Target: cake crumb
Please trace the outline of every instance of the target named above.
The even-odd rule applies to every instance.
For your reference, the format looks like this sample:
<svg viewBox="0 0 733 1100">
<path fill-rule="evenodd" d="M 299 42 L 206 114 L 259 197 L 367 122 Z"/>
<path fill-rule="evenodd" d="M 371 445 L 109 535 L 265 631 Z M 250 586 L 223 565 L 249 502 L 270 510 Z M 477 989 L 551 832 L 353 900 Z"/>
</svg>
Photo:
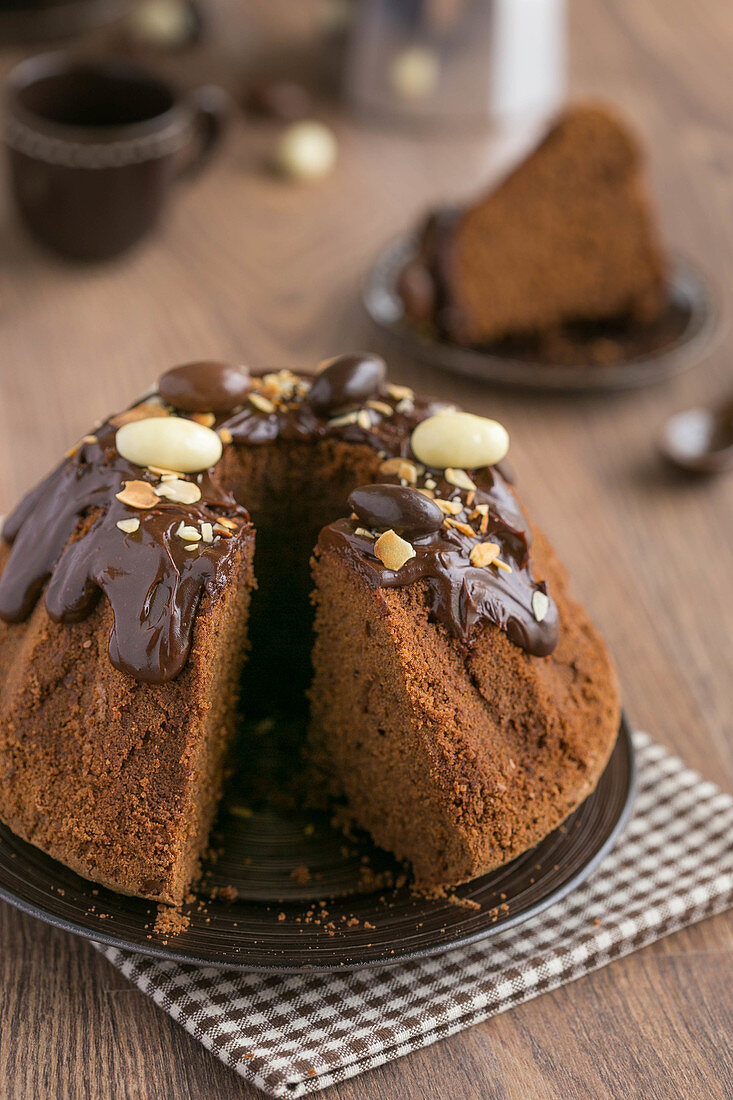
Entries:
<svg viewBox="0 0 733 1100">
<path fill-rule="evenodd" d="M 157 935 L 174 936 L 180 934 L 188 929 L 190 922 L 190 916 L 177 907 L 173 907 L 160 903 L 154 925 L 154 931 Z M 165 945 L 167 940 L 162 941 Z"/>
</svg>

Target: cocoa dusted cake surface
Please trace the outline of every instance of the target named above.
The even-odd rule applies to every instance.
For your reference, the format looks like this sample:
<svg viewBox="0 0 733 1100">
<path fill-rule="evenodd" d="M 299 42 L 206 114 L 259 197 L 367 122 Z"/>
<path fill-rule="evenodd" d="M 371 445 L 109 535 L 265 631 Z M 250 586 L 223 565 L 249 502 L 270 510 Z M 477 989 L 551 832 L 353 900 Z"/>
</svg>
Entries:
<svg viewBox="0 0 733 1100">
<path fill-rule="evenodd" d="M 328 360 L 316 376 L 280 371 L 256 375 L 219 363 L 188 364 L 163 374 L 154 392 L 88 434 L 6 520 L 0 551 L 0 819 L 24 838 L 91 879 L 121 891 L 176 903 L 195 878 L 219 800 L 239 707 L 251 707 L 255 689 L 302 698 L 312 674 L 309 558 L 323 527 L 316 558 L 316 634 L 309 753 L 330 789 L 379 843 L 412 862 L 422 882 L 449 883 L 479 874 L 540 839 L 586 796 L 599 777 L 615 736 L 619 707 L 610 661 L 583 612 L 566 597 L 564 574 L 541 539 L 532 547 L 529 527 L 499 460 L 508 443 L 500 424 L 448 410 L 388 381 L 381 359 L 365 354 Z M 466 416 L 457 454 L 444 454 L 434 429 Z M 411 800 L 424 800 L 420 829 L 405 824 L 402 783 Z M 341 519 L 348 497 L 358 519 Z M 379 792 L 370 811 L 368 791 Z"/>
<path fill-rule="evenodd" d="M 403 269 L 398 286 L 410 322 L 466 346 L 492 346 L 508 340 L 507 353 L 517 353 L 522 340 L 530 340 L 540 358 L 545 348 L 561 360 L 573 361 L 573 326 L 614 324 L 613 339 L 622 343 L 623 323 L 631 330 L 657 324 L 667 308 L 666 261 L 644 180 L 642 150 L 631 128 L 609 107 L 590 103 L 570 106 L 559 116 L 536 148 L 503 180 L 475 202 L 431 215 L 421 232 L 417 256 Z M 596 330 L 597 342 L 608 353 L 602 329 Z M 584 351 L 592 344 L 582 327 Z"/>
</svg>

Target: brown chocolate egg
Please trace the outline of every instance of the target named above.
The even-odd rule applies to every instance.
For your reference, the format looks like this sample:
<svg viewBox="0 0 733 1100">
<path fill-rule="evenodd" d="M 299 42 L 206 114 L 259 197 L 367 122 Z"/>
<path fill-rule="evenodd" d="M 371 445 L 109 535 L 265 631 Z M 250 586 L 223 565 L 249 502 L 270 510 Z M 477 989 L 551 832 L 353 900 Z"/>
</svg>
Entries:
<svg viewBox="0 0 733 1100">
<path fill-rule="evenodd" d="M 189 363 L 170 369 L 161 376 L 158 382 L 158 393 L 164 401 L 185 412 L 210 412 L 222 414 L 231 411 L 245 401 L 251 387 L 251 380 L 247 369 L 216 361 L 201 361 Z"/>
<path fill-rule="evenodd" d="M 322 415 L 333 413 L 351 407 L 357 407 L 377 394 L 384 383 L 387 375 L 386 364 L 381 357 L 368 353 L 361 353 L 341 356 L 329 361 L 316 377 L 309 392 L 309 403 L 316 412 Z"/>
<path fill-rule="evenodd" d="M 434 501 L 414 489 L 392 484 L 375 484 L 360 487 L 354 490 L 348 498 L 348 503 L 365 527 L 381 530 L 389 529 L 411 538 L 417 538 L 437 532 L 442 526 L 444 515 Z"/>
</svg>

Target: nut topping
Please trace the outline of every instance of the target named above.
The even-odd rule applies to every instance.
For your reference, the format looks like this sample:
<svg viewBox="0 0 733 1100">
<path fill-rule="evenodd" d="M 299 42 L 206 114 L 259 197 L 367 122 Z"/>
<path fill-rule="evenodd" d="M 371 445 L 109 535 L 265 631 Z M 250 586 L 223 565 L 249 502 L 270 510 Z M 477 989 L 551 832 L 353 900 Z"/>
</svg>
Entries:
<svg viewBox="0 0 733 1100">
<path fill-rule="evenodd" d="M 454 516 L 460 513 L 463 509 L 463 503 L 459 500 L 446 500 L 442 498 L 435 498 L 435 503 L 445 515 Z"/>
<path fill-rule="evenodd" d="M 162 419 L 144 419 L 125 424 L 117 430 L 115 441 L 116 448 L 122 457 L 139 466 L 145 467 L 154 466 L 189 473 L 203 471 L 215 465 L 221 457 L 222 445 L 219 435 L 210 429 L 191 420 L 173 416 Z"/>
<path fill-rule="evenodd" d="M 545 618 L 549 610 L 550 602 L 548 596 L 540 590 L 536 590 L 533 594 L 532 599 L 532 609 L 536 622 L 542 622 Z"/>
<path fill-rule="evenodd" d="M 131 480 L 124 482 L 122 490 L 115 495 L 120 502 L 128 506 L 140 509 L 149 509 L 160 503 L 153 488 L 148 482 L 140 480 Z"/>
<path fill-rule="evenodd" d="M 369 353 L 346 355 L 327 361 L 313 381 L 308 398 L 310 405 L 317 414 L 323 416 L 353 408 L 358 408 L 371 398 L 377 395 L 386 378 L 386 364 L 380 357 Z"/>
<path fill-rule="evenodd" d="M 414 485 L 417 480 L 418 473 L 416 465 L 408 460 L 399 457 L 395 457 L 382 462 L 379 467 L 380 474 L 387 475 L 395 475 L 400 479 L 408 482 Z"/>
<path fill-rule="evenodd" d="M 426 466 L 458 472 L 493 465 L 506 456 L 509 444 L 509 437 L 504 427 L 496 421 L 462 412 L 446 410 L 425 419 L 413 431 L 411 441 L 413 452 Z M 473 484 L 468 488 L 475 488 Z"/>
<path fill-rule="evenodd" d="M 485 567 L 494 563 L 498 557 L 501 549 L 499 544 L 491 542 L 479 543 L 472 548 L 469 557 L 472 564 L 478 567 Z"/>
<path fill-rule="evenodd" d="M 122 519 L 116 522 L 116 526 L 122 531 L 129 534 L 135 533 L 140 528 L 140 520 L 137 518 L 131 518 L 127 519 Z"/>
<path fill-rule="evenodd" d="M 415 392 L 409 387 L 390 383 L 387 387 L 387 391 L 390 397 L 396 401 L 406 400 L 410 402 L 414 402 Z"/>
<path fill-rule="evenodd" d="M 251 392 L 248 396 L 249 402 L 259 411 L 268 414 L 275 412 L 275 407 L 272 401 L 259 392 Z"/>
<path fill-rule="evenodd" d="M 445 480 L 456 487 L 469 491 L 475 492 L 476 486 L 464 469 L 456 469 L 448 467 L 444 472 Z"/>
<path fill-rule="evenodd" d="M 188 505 L 198 502 L 202 495 L 199 486 L 192 482 L 178 479 L 164 479 L 154 490 L 158 497 L 164 497 L 173 502 Z"/>
<path fill-rule="evenodd" d="M 443 524 L 443 514 L 434 502 L 416 490 L 391 484 L 374 484 L 355 489 L 348 498 L 349 505 L 366 528 L 382 530 L 390 529 L 412 538 L 417 538 L 437 532 Z"/>
<path fill-rule="evenodd" d="M 202 361 L 189 363 L 173 368 L 162 375 L 158 382 L 158 394 L 169 404 L 180 410 L 195 414 L 227 413 L 242 405 L 246 399 L 252 384 L 246 369 L 219 362 Z"/>
<path fill-rule="evenodd" d="M 398 571 L 407 561 L 416 556 L 413 546 L 401 537 L 394 530 L 389 529 L 379 537 L 374 546 L 374 553 L 389 570 Z"/>
<path fill-rule="evenodd" d="M 175 533 L 182 539 L 187 542 L 197 542 L 202 539 L 202 535 L 197 528 L 189 525 L 186 525 L 182 522 Z"/>
</svg>

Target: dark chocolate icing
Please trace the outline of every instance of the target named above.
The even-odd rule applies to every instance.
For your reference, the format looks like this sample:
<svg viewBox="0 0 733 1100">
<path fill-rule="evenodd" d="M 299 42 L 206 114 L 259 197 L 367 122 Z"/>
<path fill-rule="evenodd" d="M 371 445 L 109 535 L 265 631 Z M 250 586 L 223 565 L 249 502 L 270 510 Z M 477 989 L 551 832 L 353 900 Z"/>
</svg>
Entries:
<svg viewBox="0 0 733 1100">
<path fill-rule="evenodd" d="M 194 505 L 181 505 L 162 499 L 151 509 L 132 508 L 115 499 L 125 481 L 146 480 L 157 485 L 157 478 L 122 458 L 114 447 L 115 429 L 108 421 L 86 442 L 32 491 L 6 520 L 2 535 L 13 547 L 0 581 L 0 617 L 11 623 L 27 619 L 47 583 L 45 602 L 50 617 L 56 622 L 77 622 L 89 615 L 104 591 L 115 614 L 109 645 L 110 658 L 115 667 L 147 682 L 163 682 L 174 678 L 186 663 L 197 609 L 204 594 L 214 599 L 231 573 L 236 547 L 250 530 L 247 511 L 216 483 L 214 474 L 199 475 L 195 480 L 201 487 L 202 499 Z M 222 515 L 236 522 L 237 530 L 231 538 L 221 535 L 212 543 L 198 542 L 192 552 L 176 533 L 181 524 L 216 523 Z M 115 526 L 119 520 L 139 519 L 139 530 L 129 535 Z"/>
<path fill-rule="evenodd" d="M 387 386 L 360 410 L 341 414 L 317 415 L 308 402 L 309 388 L 315 375 L 293 375 L 288 371 L 255 376 L 252 381 L 257 393 L 270 403 L 271 408 L 265 411 L 248 401 L 241 409 L 229 416 L 217 420 L 216 428 L 231 436 L 233 442 L 259 446 L 276 440 L 309 442 L 330 437 L 350 443 L 362 443 L 391 456 L 407 456 L 411 453 L 410 436 L 415 426 L 425 418 L 446 407 L 445 403 L 421 398 L 403 387 Z M 285 388 L 281 397 L 275 395 L 281 378 Z M 297 380 L 291 393 L 292 378 Z"/>
<path fill-rule="evenodd" d="M 78 622 L 90 614 L 103 591 L 115 615 L 108 648 L 113 665 L 140 680 L 161 683 L 176 677 L 186 663 L 201 598 L 215 599 L 234 569 L 239 548 L 253 536 L 248 514 L 218 482 L 215 469 L 187 478 L 201 489 L 201 500 L 185 506 L 160 497 L 151 509 L 137 509 L 116 499 L 126 481 L 145 481 L 157 487 L 160 474 L 127 462 L 115 449 L 115 434 L 121 418 L 113 417 L 91 435 L 21 502 L 5 523 L 2 537 L 13 546 L 0 580 L 0 618 L 12 623 L 27 619 L 45 589 L 45 605 L 53 621 Z M 532 613 L 532 593 L 545 587 L 533 581 L 529 565 L 529 532 L 518 503 L 498 468 L 482 471 L 473 502 L 452 518 L 464 522 L 475 504 L 489 504 L 484 531 L 472 538 L 449 526 L 415 541 L 416 556 L 396 574 L 384 569 L 372 553 L 373 542 L 355 534 L 356 525 L 347 520 L 327 529 L 324 537 L 353 555 L 375 584 L 391 587 L 427 578 L 431 588 L 434 614 L 465 640 L 476 622 L 485 617 L 503 628 L 515 643 L 538 655 L 551 652 L 557 638 L 557 613 L 551 601 L 545 619 L 539 624 Z M 372 447 L 384 458 L 411 458 L 410 435 L 419 422 L 445 406 L 416 397 L 407 388 L 386 385 L 360 408 L 341 415 L 318 415 L 307 399 L 313 377 L 282 371 L 253 377 L 252 386 L 241 406 L 211 417 L 225 444 L 263 445 L 273 441 L 314 441 L 331 437 Z M 472 566 L 467 555 L 479 539 L 495 540 L 513 573 Z M 192 551 L 178 533 L 181 526 L 215 525 L 223 517 L 231 526 L 214 530 L 214 542 L 197 541 Z M 445 481 L 442 472 L 419 468 L 421 478 L 435 481 L 435 495 L 450 500 L 467 496 Z M 118 520 L 139 519 L 139 528 L 130 534 L 117 527 Z M 399 479 L 379 474 L 383 482 Z"/>
<path fill-rule="evenodd" d="M 546 583 L 534 581 L 530 561 L 531 533 L 510 487 L 496 466 L 476 473 L 477 489 L 471 493 L 447 483 L 441 471 L 428 470 L 422 478 L 435 483 L 434 493 L 439 499 L 462 504 L 460 512 L 446 516 L 443 527 L 437 532 L 411 540 L 415 555 L 396 572 L 385 567 L 375 553 L 375 540 L 364 533 L 361 519 L 344 519 L 324 529 L 318 545 L 349 557 L 372 587 L 401 587 L 424 579 L 428 585 L 431 617 L 445 625 L 454 636 L 467 645 L 477 623 L 485 618 L 506 632 L 511 641 L 535 656 L 546 656 L 556 648 L 559 631 L 557 608 L 550 598 L 540 622 L 533 612 L 533 595 L 538 591 L 547 596 Z M 493 565 L 478 566 L 471 563 L 470 552 L 479 543 L 492 543 L 499 546 L 498 557 L 511 571 Z M 479 509 L 487 507 L 486 520 Z"/>
</svg>

